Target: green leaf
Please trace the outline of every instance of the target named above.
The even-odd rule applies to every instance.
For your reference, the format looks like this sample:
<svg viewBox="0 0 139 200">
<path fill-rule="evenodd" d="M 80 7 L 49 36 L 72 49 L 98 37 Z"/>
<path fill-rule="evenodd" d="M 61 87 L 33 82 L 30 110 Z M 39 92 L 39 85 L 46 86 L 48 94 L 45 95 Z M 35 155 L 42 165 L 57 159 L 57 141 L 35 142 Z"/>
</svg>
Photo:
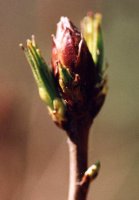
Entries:
<svg viewBox="0 0 139 200">
<path fill-rule="evenodd" d="M 103 40 L 101 26 L 101 18 L 102 18 L 101 14 L 96 13 L 94 16 L 89 14 L 89 15 L 85 17 L 82 21 L 81 26 L 83 35 L 86 42 L 89 50 L 96 65 L 96 68 L 98 72 L 98 74 L 102 75 L 103 58 L 104 51 L 103 44 Z"/>
</svg>

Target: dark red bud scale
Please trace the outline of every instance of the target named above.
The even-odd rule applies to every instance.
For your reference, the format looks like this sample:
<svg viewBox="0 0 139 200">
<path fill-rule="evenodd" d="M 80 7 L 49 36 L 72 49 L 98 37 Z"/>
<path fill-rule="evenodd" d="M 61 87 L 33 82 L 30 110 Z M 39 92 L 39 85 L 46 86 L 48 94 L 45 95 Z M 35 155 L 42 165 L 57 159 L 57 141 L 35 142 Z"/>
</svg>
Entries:
<svg viewBox="0 0 139 200">
<path fill-rule="evenodd" d="M 95 81 L 96 72 L 95 71 L 95 65 L 93 61 L 92 57 L 89 51 L 86 43 L 84 39 L 79 31 L 67 17 L 61 17 L 60 21 L 57 25 L 57 29 L 56 36 L 53 36 L 52 60 L 52 67 L 54 75 L 57 80 L 60 78 L 59 75 L 59 64 L 65 68 L 67 68 L 74 77 L 74 81 L 72 82 L 71 86 L 63 95 L 64 98 L 67 103 L 70 102 L 69 104 L 72 105 L 78 104 L 79 110 L 80 108 L 80 104 L 81 102 L 81 106 L 86 105 L 89 103 L 90 98 L 93 93 L 93 89 Z M 81 81 L 76 81 L 78 76 L 78 79 Z M 76 89 L 75 87 L 76 84 Z"/>
</svg>

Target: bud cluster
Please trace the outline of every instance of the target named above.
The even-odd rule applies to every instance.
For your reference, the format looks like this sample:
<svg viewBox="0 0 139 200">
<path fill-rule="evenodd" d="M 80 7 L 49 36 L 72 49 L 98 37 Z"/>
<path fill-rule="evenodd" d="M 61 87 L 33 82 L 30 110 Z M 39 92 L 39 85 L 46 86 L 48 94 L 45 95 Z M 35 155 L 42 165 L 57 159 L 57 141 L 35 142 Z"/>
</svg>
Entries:
<svg viewBox="0 0 139 200">
<path fill-rule="evenodd" d="M 67 17 L 61 17 L 60 21 L 57 25 L 57 29 L 56 36 L 52 35 L 53 42 L 51 63 L 52 67 L 49 68 L 41 55 L 40 51 L 36 45 L 34 36 L 32 36 L 31 40 L 27 40 L 27 46 L 24 48 L 22 44 L 20 45 L 24 51 L 27 59 L 31 67 L 34 77 L 36 81 L 41 99 L 47 104 L 50 114 L 57 125 L 68 130 L 70 121 L 78 121 L 83 120 L 91 122 L 95 117 L 99 111 L 103 104 L 106 94 L 106 80 L 104 76 L 102 65 L 103 65 L 103 44 L 101 26 L 101 15 L 97 14 L 93 16 L 92 14 L 88 14 L 81 22 L 81 33 L 77 28 Z"/>
</svg>

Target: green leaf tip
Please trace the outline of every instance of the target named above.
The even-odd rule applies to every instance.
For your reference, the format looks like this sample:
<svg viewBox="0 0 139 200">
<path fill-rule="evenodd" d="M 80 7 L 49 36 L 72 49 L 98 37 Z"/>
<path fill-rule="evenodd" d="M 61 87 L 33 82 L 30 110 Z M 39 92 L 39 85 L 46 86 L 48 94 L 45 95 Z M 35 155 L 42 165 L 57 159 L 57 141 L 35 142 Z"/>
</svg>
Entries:
<svg viewBox="0 0 139 200">
<path fill-rule="evenodd" d="M 63 92 L 65 92 L 65 91 L 68 87 L 69 86 L 72 84 L 73 78 L 68 68 L 65 67 L 59 64 L 59 84 Z"/>
<path fill-rule="evenodd" d="M 51 71 L 41 55 L 40 50 L 37 46 L 36 44 L 35 37 L 33 34 L 30 40 L 29 38 L 26 43 L 26 47 L 23 46 L 23 44 L 19 44 L 20 47 L 24 52 L 28 62 L 30 64 L 32 72 L 36 82 L 38 89 L 40 97 L 42 100 L 42 101 L 46 103 L 48 107 L 50 112 L 55 112 L 57 117 L 59 117 L 59 119 L 60 121 L 63 117 L 64 119 L 64 113 L 66 108 L 64 103 L 60 96 L 54 80 L 53 75 Z M 56 106 L 55 107 L 55 102 L 59 101 L 58 102 L 60 103 Z M 62 116 L 57 116 L 60 115 Z"/>
<path fill-rule="evenodd" d="M 87 44 L 89 50 L 91 54 L 96 65 L 96 67 L 99 73 L 102 74 L 103 58 L 104 51 L 103 44 L 102 30 L 101 29 L 102 15 L 99 13 L 97 13 L 93 15 L 92 13 L 87 13 L 89 14 L 85 17 L 83 19 L 81 23 L 81 27 L 83 36 Z"/>
</svg>

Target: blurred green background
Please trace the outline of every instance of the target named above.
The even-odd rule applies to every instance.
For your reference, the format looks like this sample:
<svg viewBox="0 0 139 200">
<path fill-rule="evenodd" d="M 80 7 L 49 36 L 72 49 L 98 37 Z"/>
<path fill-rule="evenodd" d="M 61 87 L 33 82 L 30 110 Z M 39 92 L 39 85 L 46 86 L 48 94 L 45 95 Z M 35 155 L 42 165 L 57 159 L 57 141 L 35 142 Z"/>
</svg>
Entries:
<svg viewBox="0 0 139 200">
<path fill-rule="evenodd" d="M 109 63 L 108 75 L 109 79 L 109 92 L 104 106 L 101 112 L 95 121 L 94 126 L 91 130 L 90 134 L 89 155 L 89 161 L 90 165 L 97 160 L 101 159 L 102 167 L 99 176 L 95 182 L 91 184 L 88 200 L 139 200 L 139 76 L 139 58 L 138 54 L 139 50 L 139 0 L 72 0 L 68 1 L 60 0 L 26 0 L 22 1 L 14 0 L 0 0 L 0 104 L 0 199 L 5 200 L 35 200 L 58 199 L 63 200 L 67 199 L 68 187 L 68 151 L 65 133 L 54 125 L 49 116 L 44 104 L 40 101 L 34 80 L 30 69 L 25 59 L 22 51 L 18 48 L 18 44 L 25 41 L 32 34 L 36 34 L 36 39 L 48 63 L 50 63 L 51 45 L 51 34 L 56 32 L 56 24 L 61 16 L 67 16 L 79 27 L 80 21 L 88 11 L 101 12 L 103 15 L 103 32 L 105 47 L 105 62 Z"/>
</svg>

